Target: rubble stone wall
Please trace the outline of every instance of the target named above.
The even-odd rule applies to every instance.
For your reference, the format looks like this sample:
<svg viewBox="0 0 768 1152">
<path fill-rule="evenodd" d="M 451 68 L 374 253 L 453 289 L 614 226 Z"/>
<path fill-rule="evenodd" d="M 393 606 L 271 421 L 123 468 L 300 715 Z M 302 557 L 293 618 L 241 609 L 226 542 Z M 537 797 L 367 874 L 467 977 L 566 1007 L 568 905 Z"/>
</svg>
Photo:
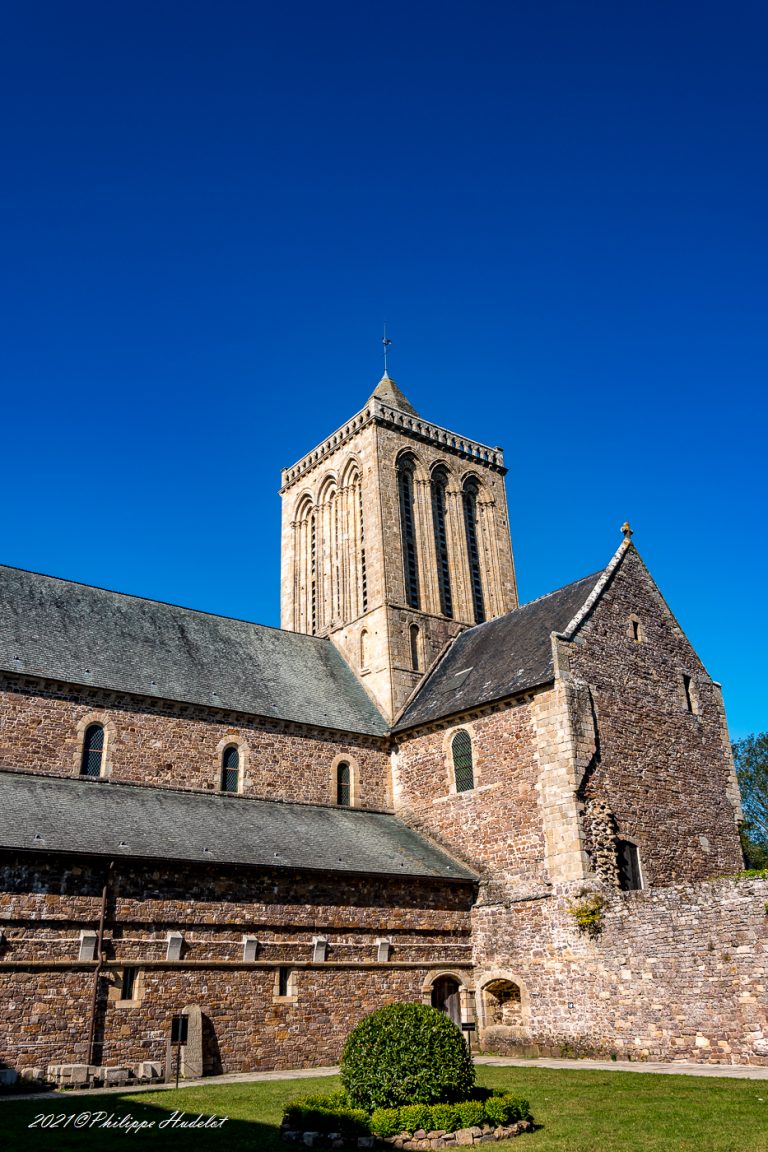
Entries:
<svg viewBox="0 0 768 1152">
<path fill-rule="evenodd" d="M 0 767 L 63 776 L 79 775 L 85 726 L 96 721 L 104 725 L 106 733 L 103 773 L 116 781 L 215 791 L 220 788 L 223 748 L 235 743 L 240 751 L 242 793 L 253 797 L 325 804 L 336 803 L 334 767 L 339 758 L 348 758 L 353 767 L 356 806 L 384 810 L 390 805 L 388 755 L 383 741 L 240 716 L 121 697 L 96 690 L 78 689 L 8 677 L 0 680 Z"/>
<path fill-rule="evenodd" d="M 606 889 L 601 932 L 593 938 L 581 933 L 568 909 L 580 891 L 576 885 L 531 902 L 478 904 L 473 912 L 475 982 L 482 1039 L 486 1017 L 487 985 L 502 977 L 520 986 L 523 1015 L 522 1028 L 495 1029 L 485 1042 L 496 1051 L 518 1051 L 534 1045 L 545 1053 L 616 1055 L 620 1058 L 768 1065 L 768 879 L 725 879 L 624 893 Z"/>
</svg>

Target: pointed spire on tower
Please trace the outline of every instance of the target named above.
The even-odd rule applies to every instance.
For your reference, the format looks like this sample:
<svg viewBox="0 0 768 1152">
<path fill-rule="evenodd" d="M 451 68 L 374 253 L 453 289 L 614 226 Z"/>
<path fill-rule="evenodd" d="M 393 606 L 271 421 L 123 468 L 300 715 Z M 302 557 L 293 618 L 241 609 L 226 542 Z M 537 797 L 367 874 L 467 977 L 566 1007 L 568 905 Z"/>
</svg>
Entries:
<svg viewBox="0 0 768 1152">
<path fill-rule="evenodd" d="M 370 399 L 375 398 L 390 406 L 417 417 L 419 415 L 398 387 L 395 381 L 391 379 L 385 369 L 384 374 L 374 390 Z"/>
</svg>

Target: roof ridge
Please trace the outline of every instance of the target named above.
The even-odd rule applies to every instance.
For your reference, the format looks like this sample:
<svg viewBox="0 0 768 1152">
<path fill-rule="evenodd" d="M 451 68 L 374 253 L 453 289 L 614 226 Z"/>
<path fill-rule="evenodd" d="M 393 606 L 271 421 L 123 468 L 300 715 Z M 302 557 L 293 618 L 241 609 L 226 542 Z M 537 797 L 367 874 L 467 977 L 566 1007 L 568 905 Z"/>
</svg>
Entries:
<svg viewBox="0 0 768 1152">
<path fill-rule="evenodd" d="M 508 618 L 530 607 L 567 590 L 584 581 L 600 578 L 603 569 L 595 573 L 572 581 L 547 593 L 543 594 L 500 615 L 492 617 L 478 624 L 472 625 L 456 636 L 455 640 L 475 632 L 502 619 Z"/>
<path fill-rule="evenodd" d="M 132 600 L 176 609 L 183 612 L 246 624 L 250 626 L 276 632 L 305 637 L 309 640 L 331 644 L 335 651 L 337 650 L 328 637 L 316 636 L 281 627 L 277 625 L 269 625 L 245 618 L 188 606 L 152 597 L 136 594 L 68 578 L 12 565 L 0 564 L 0 573 L 4 569 L 27 574 L 69 585 L 102 592 Z"/>
<path fill-rule="evenodd" d="M 583 604 L 565 628 L 556 635 L 565 639 L 569 639 L 577 629 L 600 597 L 622 559 L 632 545 L 628 538 L 624 538 L 605 569 L 598 576 L 598 580 L 592 591 Z"/>
</svg>

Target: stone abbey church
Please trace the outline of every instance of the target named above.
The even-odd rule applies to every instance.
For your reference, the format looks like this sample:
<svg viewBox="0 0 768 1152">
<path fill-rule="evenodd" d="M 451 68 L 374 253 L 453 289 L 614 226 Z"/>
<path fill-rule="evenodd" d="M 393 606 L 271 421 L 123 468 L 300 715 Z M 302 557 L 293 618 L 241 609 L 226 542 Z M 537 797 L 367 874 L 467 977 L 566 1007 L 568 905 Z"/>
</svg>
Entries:
<svg viewBox="0 0 768 1152">
<path fill-rule="evenodd" d="M 673 617 L 631 540 L 629 526 L 607 567 L 525 605 L 518 604 L 501 453 L 421 418 L 386 373 L 361 411 L 283 474 L 281 631 L 10 568 L 0 568 L 0 1063 L 21 1071 L 65 1064 L 116 1069 L 165 1062 L 172 1015 L 188 1009 L 201 1021 L 203 1070 L 208 1074 L 335 1063 L 350 1028 L 367 1012 L 394 1000 L 430 1002 L 461 1023 L 473 1023 L 487 1051 L 768 1063 L 766 881 L 738 879 L 740 808 L 721 695 Z"/>
</svg>

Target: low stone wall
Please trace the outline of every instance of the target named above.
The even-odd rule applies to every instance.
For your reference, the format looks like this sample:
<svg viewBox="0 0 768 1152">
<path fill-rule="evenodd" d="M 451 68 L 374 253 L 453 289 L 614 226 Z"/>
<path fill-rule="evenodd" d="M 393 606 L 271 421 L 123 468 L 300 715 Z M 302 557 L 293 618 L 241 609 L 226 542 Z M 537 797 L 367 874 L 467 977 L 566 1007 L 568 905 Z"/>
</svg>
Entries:
<svg viewBox="0 0 768 1152">
<path fill-rule="evenodd" d="M 768 1065 L 768 879 L 723 879 L 620 894 L 607 890 L 601 930 L 593 939 L 581 933 L 567 907 L 580 886 L 571 886 L 533 900 L 479 903 L 473 913 L 480 1035 L 494 1051 L 513 1053 L 535 1045 L 542 1054 L 614 1056 L 625 1059 Z M 501 978 L 517 983 L 521 991 L 521 1026 L 506 1028 L 491 1016 L 493 1005 L 483 988 Z"/>
</svg>

